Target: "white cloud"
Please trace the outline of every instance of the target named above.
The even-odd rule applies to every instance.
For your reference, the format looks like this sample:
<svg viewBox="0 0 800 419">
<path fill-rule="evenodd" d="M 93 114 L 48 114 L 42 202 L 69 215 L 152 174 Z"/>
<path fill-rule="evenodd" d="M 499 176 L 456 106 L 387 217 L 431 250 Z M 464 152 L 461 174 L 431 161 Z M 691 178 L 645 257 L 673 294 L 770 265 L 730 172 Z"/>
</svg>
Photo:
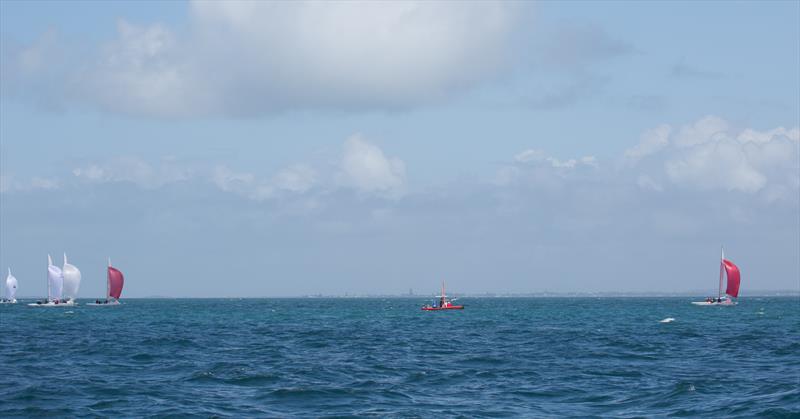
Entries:
<svg viewBox="0 0 800 419">
<path fill-rule="evenodd" d="M 659 192 L 663 190 L 660 184 L 659 184 L 649 176 L 645 175 L 640 175 L 637 180 L 637 185 L 642 189 L 658 191 Z"/>
<path fill-rule="evenodd" d="M 316 171 L 309 166 L 297 164 L 287 168 L 278 173 L 273 179 L 273 183 L 279 188 L 285 190 L 293 192 L 304 192 L 310 189 L 316 182 Z"/>
<path fill-rule="evenodd" d="M 130 182 L 146 189 L 155 189 L 167 184 L 189 180 L 192 175 L 192 171 L 176 164 L 170 159 L 164 159 L 155 167 L 145 161 L 133 156 L 127 156 L 112 159 L 101 164 L 90 164 L 86 166 L 73 169 L 72 174 L 76 177 L 83 180 L 96 183 L 115 182 Z"/>
<path fill-rule="evenodd" d="M 11 72 L 4 71 L 3 84 L 15 86 L 28 79 L 31 89 L 41 82 L 36 74 L 60 81 L 52 86 L 64 91 L 69 100 L 96 105 L 113 111 L 154 116 L 253 115 L 292 109 L 383 109 L 406 108 L 442 100 L 503 73 L 518 56 L 511 51 L 525 5 L 509 2 L 434 2 L 416 1 L 377 3 L 347 2 L 268 2 L 227 0 L 190 2 L 188 32 L 158 24 L 140 26 L 119 20 L 116 40 L 104 43 L 98 51 L 78 57 L 78 51 L 71 51 L 64 67 L 53 64 L 54 55 L 45 52 L 64 50 L 63 44 L 54 49 L 52 36 L 11 54 L 4 62 L 17 63 Z M 44 73 L 55 67 L 61 75 Z"/>
<path fill-rule="evenodd" d="M 42 190 L 46 191 L 55 190 L 61 188 L 61 183 L 58 179 L 39 177 L 33 177 L 28 180 L 17 180 L 14 176 L 7 174 L 2 174 L 0 177 L 0 193 L 8 193 L 16 191 L 26 192 L 27 191 Z"/>
<path fill-rule="evenodd" d="M 638 145 L 625 151 L 625 158 L 634 163 L 646 156 L 650 155 L 659 151 L 669 144 L 669 136 L 671 131 L 671 127 L 665 123 L 655 128 L 644 132 L 641 137 L 640 142 Z"/>
<path fill-rule="evenodd" d="M 696 145 L 677 158 L 668 160 L 665 165 L 666 173 L 673 182 L 690 185 L 702 189 L 709 189 L 720 188 L 728 190 L 739 190 L 745 192 L 755 192 L 763 188 L 768 179 L 748 160 L 748 155 L 744 148 L 732 141 L 724 140 Z"/>
<path fill-rule="evenodd" d="M 54 179 L 44 178 L 39 177 L 35 177 L 31 179 L 30 184 L 31 189 L 39 189 L 48 190 L 59 189 L 60 185 L 59 181 Z"/>
<path fill-rule="evenodd" d="M 119 38 L 104 45 L 96 63 L 89 68 L 81 82 L 85 90 L 82 95 L 109 110 L 164 116 L 182 115 L 193 109 L 199 109 L 205 106 L 202 100 L 203 87 L 193 68 L 183 61 L 183 47 L 169 28 L 158 24 L 145 27 L 140 27 L 121 20 L 117 23 Z"/>
<path fill-rule="evenodd" d="M 226 166 L 218 166 L 213 169 L 211 177 L 212 182 L 220 189 L 227 192 L 239 192 L 247 189 L 255 182 L 255 176 L 250 173 L 240 173 L 234 172 Z"/>
<path fill-rule="evenodd" d="M 639 165 L 639 169 L 649 172 L 640 176 L 636 183 L 643 188 L 659 190 L 662 184 L 653 178 L 658 178 L 659 164 L 662 165 L 666 180 L 677 186 L 701 190 L 717 189 L 750 193 L 764 192 L 764 198 L 769 201 L 781 199 L 795 199 L 800 185 L 800 163 L 798 159 L 798 148 L 800 144 L 800 130 L 781 127 L 763 131 L 748 128 L 736 133 L 727 121 L 717 116 L 706 116 L 677 130 L 666 124 L 645 132 L 639 145 L 626 151 L 625 158 L 629 163 L 636 163 L 645 156 L 652 156 L 646 165 Z"/>
<path fill-rule="evenodd" d="M 596 156 L 586 156 L 578 158 L 572 158 L 564 160 L 548 155 L 545 151 L 537 149 L 527 149 L 514 156 L 513 164 L 508 164 L 499 168 L 494 175 L 493 184 L 500 186 L 508 186 L 514 184 L 519 184 L 554 190 L 562 188 L 568 180 L 582 179 L 588 173 L 595 173 L 599 166 Z"/>
<path fill-rule="evenodd" d="M 540 163 L 544 162 L 554 168 L 567 169 L 572 169 L 580 165 L 584 165 L 588 166 L 597 167 L 598 165 L 596 157 L 592 156 L 585 156 L 578 159 L 570 159 L 563 161 L 551 156 L 548 156 L 544 151 L 535 149 L 527 149 L 517 154 L 514 158 L 517 163 L 527 164 Z"/>
<path fill-rule="evenodd" d="M 317 169 L 304 164 L 295 164 L 287 167 L 270 177 L 260 177 L 252 173 L 234 171 L 226 166 L 217 166 L 211 171 L 210 179 L 220 190 L 233 193 L 258 201 L 276 198 L 290 194 L 303 195 L 315 189 L 319 191 L 330 191 L 340 187 L 356 189 L 361 192 L 372 193 L 389 197 L 400 197 L 405 191 L 405 166 L 401 159 L 387 157 L 379 147 L 366 141 L 359 135 L 354 135 L 345 141 L 341 160 L 335 168 L 335 173 L 330 176 L 320 176 Z M 305 202 L 317 205 L 314 200 Z"/>
<path fill-rule="evenodd" d="M 365 192 L 373 192 L 384 193 L 395 196 L 402 194 L 405 186 L 405 163 L 399 159 L 386 157 L 380 148 L 366 141 L 359 135 L 354 135 L 345 142 L 344 151 L 340 167 L 341 172 L 340 179 L 344 184 Z"/>
<path fill-rule="evenodd" d="M 683 126 L 678 132 L 674 139 L 674 144 L 679 147 L 689 147 L 707 142 L 717 138 L 721 135 L 725 135 L 729 128 L 727 121 L 719 117 L 709 115 L 701 119 L 690 125 Z"/>
</svg>

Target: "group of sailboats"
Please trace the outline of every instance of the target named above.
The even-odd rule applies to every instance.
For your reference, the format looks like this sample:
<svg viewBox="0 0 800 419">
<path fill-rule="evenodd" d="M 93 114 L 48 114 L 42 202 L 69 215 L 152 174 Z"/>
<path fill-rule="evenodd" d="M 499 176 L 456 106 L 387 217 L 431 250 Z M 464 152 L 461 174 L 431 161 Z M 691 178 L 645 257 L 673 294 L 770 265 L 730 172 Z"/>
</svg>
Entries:
<svg viewBox="0 0 800 419">
<path fill-rule="evenodd" d="M 48 294 L 47 299 L 28 304 L 33 307 L 66 307 L 78 305 L 76 300 L 81 281 L 81 272 L 77 267 L 69 263 L 65 253 L 63 267 L 53 265 L 52 258 L 48 254 L 47 280 Z M 718 294 L 717 298 L 709 297 L 704 301 L 697 301 L 691 303 L 700 306 L 736 306 L 741 280 L 740 270 L 733 262 L 725 258 L 723 248 L 720 263 L 720 268 Z M 118 305 L 124 284 L 124 276 L 121 271 L 113 267 L 109 258 L 107 270 L 107 287 L 106 298 L 86 305 L 93 306 L 109 306 Z M 451 310 L 461 310 L 465 306 L 454 304 L 455 299 L 448 299 L 445 293 L 445 286 L 443 280 L 441 293 L 433 303 L 423 306 L 422 310 L 428 311 Z M 12 274 L 9 267 L 5 285 L 5 297 L 0 300 L 0 304 L 15 304 L 18 281 Z M 722 289 L 725 278 L 727 283 L 724 297 Z"/>
<path fill-rule="evenodd" d="M 69 263 L 65 253 L 62 267 L 54 265 L 51 256 L 48 254 L 47 279 L 47 287 L 48 291 L 46 299 L 27 304 L 32 307 L 69 307 L 78 305 L 77 298 L 82 278 L 80 270 L 74 265 Z M 97 306 L 103 306 L 118 305 L 124 284 L 124 276 L 121 271 L 113 267 L 109 258 L 107 273 L 107 287 L 106 298 L 86 305 Z M 0 304 L 15 304 L 18 281 L 11 273 L 11 269 L 9 268 L 5 284 L 5 297 L 0 300 Z"/>
<path fill-rule="evenodd" d="M 47 280 L 48 294 L 47 299 L 28 304 L 33 307 L 65 307 L 78 305 L 75 299 L 80 286 L 81 276 L 80 270 L 76 267 L 68 263 L 66 254 L 64 254 L 64 262 L 61 268 L 53 264 L 52 258 L 48 254 Z"/>
</svg>

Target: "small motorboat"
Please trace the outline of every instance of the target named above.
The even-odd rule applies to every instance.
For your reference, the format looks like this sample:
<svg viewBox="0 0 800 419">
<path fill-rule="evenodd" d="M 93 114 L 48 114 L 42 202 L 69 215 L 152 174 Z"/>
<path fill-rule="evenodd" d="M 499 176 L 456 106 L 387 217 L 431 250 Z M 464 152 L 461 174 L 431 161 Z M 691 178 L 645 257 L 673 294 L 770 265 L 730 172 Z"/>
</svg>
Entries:
<svg viewBox="0 0 800 419">
<path fill-rule="evenodd" d="M 441 295 L 437 296 L 437 299 L 432 302 L 432 304 L 427 304 L 421 308 L 424 311 L 456 310 L 463 310 L 465 306 L 461 305 L 456 305 L 452 303 L 457 299 L 447 299 L 445 292 L 445 285 L 443 280 L 442 285 L 442 290 Z"/>
</svg>

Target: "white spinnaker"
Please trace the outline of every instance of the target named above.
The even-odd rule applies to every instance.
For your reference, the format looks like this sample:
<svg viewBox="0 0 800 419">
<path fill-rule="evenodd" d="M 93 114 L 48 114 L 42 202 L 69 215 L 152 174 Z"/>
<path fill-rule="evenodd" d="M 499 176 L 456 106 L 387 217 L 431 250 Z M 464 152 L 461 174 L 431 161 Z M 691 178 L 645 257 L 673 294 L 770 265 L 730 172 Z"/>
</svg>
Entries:
<svg viewBox="0 0 800 419">
<path fill-rule="evenodd" d="M 65 298 L 70 299 L 75 299 L 77 296 L 81 280 L 81 274 L 78 268 L 68 263 L 66 254 L 64 254 L 64 264 L 62 269 L 63 281 L 63 293 Z"/>
<path fill-rule="evenodd" d="M 53 300 L 59 300 L 62 298 L 63 282 L 62 270 L 58 267 L 53 265 L 48 265 L 48 276 L 49 292 L 48 299 L 52 301 Z"/>
<path fill-rule="evenodd" d="M 9 300 L 14 300 L 17 290 L 18 282 L 16 278 L 11 274 L 11 271 L 9 267 L 8 275 L 6 279 L 6 296 L 5 298 Z"/>
</svg>

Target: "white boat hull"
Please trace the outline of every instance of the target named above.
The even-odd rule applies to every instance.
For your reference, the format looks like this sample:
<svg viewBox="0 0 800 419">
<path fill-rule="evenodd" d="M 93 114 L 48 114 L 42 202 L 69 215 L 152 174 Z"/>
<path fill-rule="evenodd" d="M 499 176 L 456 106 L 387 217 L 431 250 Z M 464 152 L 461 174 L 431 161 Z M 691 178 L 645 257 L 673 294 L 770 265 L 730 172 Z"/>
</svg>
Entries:
<svg viewBox="0 0 800 419">
<path fill-rule="evenodd" d="M 16 304 L 17 302 L 16 298 L 11 300 L 6 300 L 0 301 L 0 304 Z"/>
<path fill-rule="evenodd" d="M 116 301 L 111 301 L 107 303 L 86 303 L 87 306 L 101 307 L 102 306 L 120 306 L 121 304 L 120 302 Z"/>
<path fill-rule="evenodd" d="M 40 303 L 29 303 L 28 306 L 33 307 L 74 307 L 78 305 L 79 304 L 73 301 L 67 301 L 69 302 L 59 303 L 50 302 L 38 304 Z"/>
<path fill-rule="evenodd" d="M 734 306 L 738 303 L 728 300 L 725 300 L 721 302 L 710 302 L 704 301 L 696 302 L 692 302 L 693 305 L 704 306 Z"/>
</svg>

